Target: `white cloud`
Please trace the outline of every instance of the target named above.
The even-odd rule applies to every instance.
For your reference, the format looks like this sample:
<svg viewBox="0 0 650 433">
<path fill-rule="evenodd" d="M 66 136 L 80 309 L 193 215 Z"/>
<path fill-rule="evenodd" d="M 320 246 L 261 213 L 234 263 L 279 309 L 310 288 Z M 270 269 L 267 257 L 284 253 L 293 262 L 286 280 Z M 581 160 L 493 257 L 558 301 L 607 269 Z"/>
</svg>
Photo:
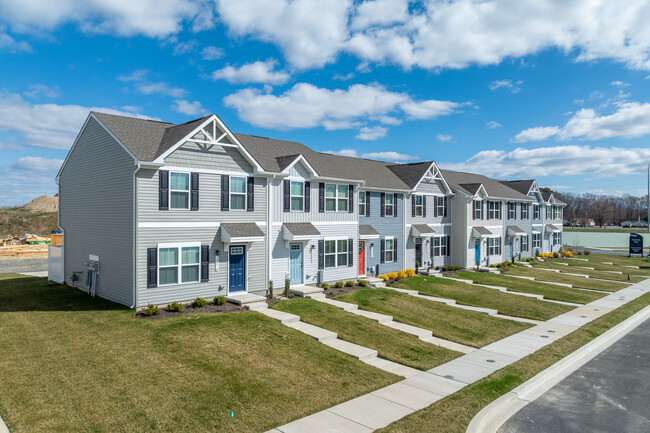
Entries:
<svg viewBox="0 0 650 433">
<path fill-rule="evenodd" d="M 411 155 L 398 153 L 393 151 L 388 151 L 384 152 L 377 152 L 365 153 L 360 156 L 363 158 L 385 160 L 395 162 L 407 162 L 414 161 L 419 159 L 419 157 Z"/>
<path fill-rule="evenodd" d="M 521 91 L 521 85 L 524 82 L 520 80 L 514 82 L 508 79 L 503 80 L 497 80 L 492 82 L 489 86 L 490 90 L 496 90 L 502 88 L 506 89 L 513 93 L 517 93 Z"/>
<path fill-rule="evenodd" d="M 31 46 L 27 42 L 23 41 L 16 41 L 13 37 L 6 33 L 0 31 L 0 50 L 4 50 L 12 53 L 17 52 L 32 52 Z"/>
<path fill-rule="evenodd" d="M 282 71 L 274 71 L 277 61 L 274 59 L 269 59 L 263 62 L 259 61 L 245 64 L 238 68 L 229 65 L 219 70 L 214 71 L 212 75 L 213 80 L 223 79 L 231 83 L 263 83 L 277 85 L 286 83 L 291 76 L 287 73 Z"/>
<path fill-rule="evenodd" d="M 546 127 L 537 127 L 526 129 L 515 136 L 514 142 L 538 141 L 555 135 L 559 140 L 568 140 L 574 138 L 582 138 L 588 140 L 596 140 L 606 138 L 619 137 L 630 138 L 639 137 L 650 134 L 650 103 L 626 102 L 617 102 L 617 110 L 613 114 L 600 116 L 592 109 L 581 109 L 561 128 L 556 126 Z"/>
<path fill-rule="evenodd" d="M 408 0 L 376 0 L 372 1 L 366 1 L 358 5 L 356 9 L 356 13 L 352 17 L 350 29 L 357 30 L 362 30 L 369 27 L 377 25 L 387 25 L 402 22 L 408 19 L 409 15 L 408 10 Z"/>
<path fill-rule="evenodd" d="M 196 51 L 197 45 L 197 41 L 193 40 L 188 40 L 190 41 L 176 43 L 173 50 L 173 55 L 176 56 L 189 53 Z"/>
<path fill-rule="evenodd" d="M 0 132 L 17 134 L 21 140 L 21 144 L 32 146 L 59 149 L 69 149 L 90 111 L 99 111 L 114 114 L 145 118 L 149 117 L 133 113 L 108 108 L 96 107 L 86 107 L 77 105 L 33 104 L 27 101 L 17 94 L 7 93 L 0 93 Z M 34 119 L 38 119 L 38 126 L 34 128 Z"/>
<path fill-rule="evenodd" d="M 346 81 L 351 79 L 356 75 L 352 72 L 348 72 L 350 73 L 343 75 L 339 74 L 335 74 L 332 78 L 335 80 Z"/>
<path fill-rule="evenodd" d="M 51 87 L 43 84 L 35 84 L 29 86 L 29 91 L 24 92 L 24 95 L 34 99 L 40 96 L 51 98 L 56 98 L 60 96 L 61 92 L 58 86 Z"/>
<path fill-rule="evenodd" d="M 356 137 L 358 139 L 372 141 L 385 137 L 388 131 L 388 128 L 380 126 L 373 126 L 371 127 L 361 127 Z"/>
<path fill-rule="evenodd" d="M 448 101 L 414 101 L 408 94 L 389 91 L 379 85 L 354 84 L 345 89 L 331 89 L 320 88 L 308 83 L 298 83 L 280 95 L 274 95 L 250 88 L 243 89 L 224 98 L 224 105 L 237 110 L 239 118 L 258 127 L 278 129 L 309 128 L 320 126 L 330 129 L 348 129 L 363 126 L 367 120 L 378 120 L 385 124 L 397 124 L 400 120 L 394 116 L 401 115 L 411 119 L 429 119 L 454 113 L 462 104 Z M 359 134 L 359 138 L 366 139 L 371 136 L 379 137 L 380 127 L 374 127 L 373 134 L 369 135 L 369 130 Z"/>
<path fill-rule="evenodd" d="M 345 156 L 350 157 L 357 157 L 358 155 L 356 150 L 352 149 L 340 149 L 342 150 L 334 151 L 330 150 L 322 152 L 325 153 L 335 155 Z"/>
<path fill-rule="evenodd" d="M 137 81 L 141 81 L 146 80 L 147 76 L 149 72 L 147 69 L 141 69 L 133 71 L 130 75 L 120 75 L 116 78 L 119 80 L 125 82 Z"/>
<path fill-rule="evenodd" d="M 569 145 L 565 146 L 545 147 L 532 149 L 526 148 L 518 148 L 509 152 L 502 150 L 489 150 L 481 151 L 462 163 L 439 163 L 442 167 L 454 170 L 469 171 L 500 178 L 525 178 L 545 176 L 590 175 L 601 177 L 612 177 L 620 175 L 645 173 L 647 165 L 650 160 L 650 148 L 611 148 Z"/>
<path fill-rule="evenodd" d="M 562 185 L 552 185 L 548 187 L 555 191 L 567 191 L 573 189 L 573 187 L 572 186 Z"/>
<path fill-rule="evenodd" d="M 614 80 L 616 81 L 612 81 L 610 84 L 617 87 L 625 87 L 629 86 L 629 83 L 618 80 Z"/>
<path fill-rule="evenodd" d="M 11 25 L 14 30 L 20 32 L 51 30 L 66 23 L 77 23 L 83 32 L 114 34 L 122 36 L 130 36 L 138 34 L 158 38 L 179 32 L 183 27 L 183 22 L 190 22 L 197 29 L 213 28 L 214 23 L 203 18 L 212 14 L 212 7 L 208 2 L 187 0 L 114 0 L 110 1 L 100 0 L 73 1 L 67 0 L 54 1 L 48 0 L 36 0 L 24 1 L 0 0 L 0 16 Z"/>
<path fill-rule="evenodd" d="M 191 116 L 196 116 L 206 114 L 207 110 L 203 107 L 199 101 L 193 101 L 193 102 L 185 100 L 175 100 L 171 108 L 175 111 L 179 113 L 185 114 Z"/>
<path fill-rule="evenodd" d="M 495 121 L 490 121 L 486 123 L 487 128 L 489 129 L 493 129 L 498 128 L 502 126 L 501 124 Z"/>
<path fill-rule="evenodd" d="M 436 138 L 440 141 L 446 142 L 451 141 L 452 137 L 451 135 L 439 134 L 438 135 L 437 133 Z"/>
<path fill-rule="evenodd" d="M 8 141 L 10 142 L 0 142 L 0 151 L 7 150 L 20 150 L 24 149 L 24 147 L 18 144 L 13 141 Z"/>
<path fill-rule="evenodd" d="M 204 60 L 216 60 L 224 56 L 224 50 L 221 48 L 213 46 L 207 46 L 202 49 L 201 54 L 201 58 Z"/>
<path fill-rule="evenodd" d="M 24 171 L 47 172 L 51 172 L 56 173 L 64 161 L 60 159 L 48 159 L 40 157 L 27 156 L 20 158 L 16 161 L 10 164 L 10 167 L 15 170 Z"/>
<path fill-rule="evenodd" d="M 119 80 L 125 82 L 133 82 L 135 90 L 140 93 L 146 95 L 155 94 L 169 96 L 175 98 L 182 98 L 188 94 L 186 90 L 178 87 L 174 87 L 165 82 L 152 82 L 147 79 L 149 71 L 144 69 L 134 71 L 131 75 L 121 75 L 116 78 Z"/>
</svg>

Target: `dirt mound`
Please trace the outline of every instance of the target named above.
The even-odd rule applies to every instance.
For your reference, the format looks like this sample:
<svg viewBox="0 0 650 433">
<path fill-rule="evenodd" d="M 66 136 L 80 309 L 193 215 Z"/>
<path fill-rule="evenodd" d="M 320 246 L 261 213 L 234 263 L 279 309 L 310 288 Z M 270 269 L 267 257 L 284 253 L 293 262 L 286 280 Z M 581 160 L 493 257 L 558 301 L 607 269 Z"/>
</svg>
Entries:
<svg viewBox="0 0 650 433">
<path fill-rule="evenodd" d="M 58 197 L 46 195 L 37 197 L 24 206 L 24 208 L 31 211 L 42 212 L 54 212 L 58 211 Z"/>
</svg>

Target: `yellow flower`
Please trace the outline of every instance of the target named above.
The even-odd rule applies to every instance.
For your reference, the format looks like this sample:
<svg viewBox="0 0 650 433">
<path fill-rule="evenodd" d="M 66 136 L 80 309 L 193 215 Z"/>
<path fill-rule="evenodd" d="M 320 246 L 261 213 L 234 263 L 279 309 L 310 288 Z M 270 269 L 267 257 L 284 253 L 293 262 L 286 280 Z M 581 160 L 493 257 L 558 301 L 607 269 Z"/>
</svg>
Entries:
<svg viewBox="0 0 650 433">
<path fill-rule="evenodd" d="M 378 277 L 385 281 L 388 281 L 389 279 L 388 275 L 382 274 L 384 275 L 381 275 Z"/>
</svg>

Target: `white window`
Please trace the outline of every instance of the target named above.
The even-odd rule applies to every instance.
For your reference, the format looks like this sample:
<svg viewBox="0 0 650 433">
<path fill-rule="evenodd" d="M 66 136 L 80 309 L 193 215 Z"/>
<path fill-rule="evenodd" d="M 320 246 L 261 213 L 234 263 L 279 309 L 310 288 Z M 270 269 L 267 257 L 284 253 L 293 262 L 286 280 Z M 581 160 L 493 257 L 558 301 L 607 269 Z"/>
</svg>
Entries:
<svg viewBox="0 0 650 433">
<path fill-rule="evenodd" d="M 492 256 L 493 255 L 501 255 L 501 238 L 499 237 L 492 237 L 488 238 L 488 255 Z"/>
<path fill-rule="evenodd" d="M 189 173 L 170 172 L 170 199 L 169 201 L 171 209 L 189 209 L 189 201 L 190 179 Z"/>
<path fill-rule="evenodd" d="M 200 243 L 194 243 L 190 244 L 160 244 L 158 250 L 158 277 L 159 285 L 166 285 L 188 283 L 198 282 L 200 273 Z"/>
<path fill-rule="evenodd" d="M 325 184 L 325 210 L 328 212 L 346 212 L 348 209 L 348 185 Z"/>
<path fill-rule="evenodd" d="M 290 191 L 291 199 L 291 211 L 304 211 L 304 186 L 305 188 L 304 182 L 295 181 L 291 181 L 291 187 Z"/>
<path fill-rule="evenodd" d="M 562 210 L 561 206 L 553 206 L 553 218 L 556 220 L 562 219 Z"/>
<path fill-rule="evenodd" d="M 341 266 L 348 266 L 348 239 L 343 239 L 341 240 L 326 240 L 325 243 L 325 254 L 324 252 L 325 264 L 324 262 L 326 268 L 331 268 Z"/>
<path fill-rule="evenodd" d="M 445 202 L 443 196 L 434 196 L 434 204 L 436 207 L 435 211 L 435 215 L 442 217 L 444 214 L 444 206 Z"/>
<path fill-rule="evenodd" d="M 508 219 L 516 219 L 516 203 L 510 202 L 507 203 L 508 209 Z"/>
<path fill-rule="evenodd" d="M 488 211 L 489 211 L 488 215 L 489 219 L 501 219 L 501 204 L 500 202 L 492 201 L 488 201 Z"/>
<path fill-rule="evenodd" d="M 528 236 L 526 235 L 522 235 L 521 238 L 521 251 L 528 251 Z"/>
<path fill-rule="evenodd" d="M 521 219 L 528 219 L 529 217 L 529 204 L 527 203 L 521 203 Z"/>
<path fill-rule="evenodd" d="M 539 220 L 540 218 L 540 205 L 538 204 L 533 204 L 533 217 L 535 220 Z"/>
<path fill-rule="evenodd" d="M 384 263 L 393 262 L 394 260 L 394 244 L 395 240 L 392 238 L 386 238 L 385 240 Z"/>
<path fill-rule="evenodd" d="M 533 248 L 541 248 L 541 234 L 539 233 L 533 233 L 532 237 L 533 241 Z"/>
<path fill-rule="evenodd" d="M 415 216 L 423 216 L 423 196 L 419 195 L 415 195 L 417 196 L 414 196 L 415 204 Z"/>
<path fill-rule="evenodd" d="M 445 236 L 439 237 L 441 236 L 436 236 L 438 237 L 434 237 L 434 256 L 446 256 L 447 254 L 447 237 Z"/>
<path fill-rule="evenodd" d="M 385 204 L 384 215 L 387 216 L 393 216 L 394 214 L 395 198 L 395 194 L 391 193 L 386 193 L 385 196 Z"/>
<path fill-rule="evenodd" d="M 561 245 L 561 233 L 556 233 L 558 232 L 554 233 L 553 234 L 553 245 L 556 246 Z"/>
<path fill-rule="evenodd" d="M 244 177 L 240 177 L 230 176 L 230 209 L 235 210 L 244 210 L 246 207 L 246 189 L 247 179 Z"/>
<path fill-rule="evenodd" d="M 359 191 L 359 215 L 361 216 L 365 216 L 366 214 L 366 192 L 364 191 Z"/>
<path fill-rule="evenodd" d="M 551 210 L 551 206 L 546 206 L 546 219 L 551 219 L 551 212 L 552 214 Z"/>
<path fill-rule="evenodd" d="M 473 205 L 473 213 L 474 219 L 479 220 L 477 219 L 482 219 L 482 209 L 483 209 L 482 205 L 482 201 L 478 200 L 474 200 Z"/>
</svg>

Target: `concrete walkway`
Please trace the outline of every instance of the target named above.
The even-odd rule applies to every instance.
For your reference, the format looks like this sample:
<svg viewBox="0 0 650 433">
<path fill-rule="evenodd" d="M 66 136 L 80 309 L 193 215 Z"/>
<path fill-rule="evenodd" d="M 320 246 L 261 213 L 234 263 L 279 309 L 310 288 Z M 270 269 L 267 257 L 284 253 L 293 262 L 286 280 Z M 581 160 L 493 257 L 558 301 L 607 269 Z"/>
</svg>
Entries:
<svg viewBox="0 0 650 433">
<path fill-rule="evenodd" d="M 546 322 L 491 344 L 426 372 L 420 372 L 400 382 L 271 430 L 274 433 L 324 432 L 342 433 L 370 432 L 386 426 L 451 394 L 532 353 L 588 323 L 650 291 L 650 280 L 646 280 L 556 317 Z"/>
</svg>

